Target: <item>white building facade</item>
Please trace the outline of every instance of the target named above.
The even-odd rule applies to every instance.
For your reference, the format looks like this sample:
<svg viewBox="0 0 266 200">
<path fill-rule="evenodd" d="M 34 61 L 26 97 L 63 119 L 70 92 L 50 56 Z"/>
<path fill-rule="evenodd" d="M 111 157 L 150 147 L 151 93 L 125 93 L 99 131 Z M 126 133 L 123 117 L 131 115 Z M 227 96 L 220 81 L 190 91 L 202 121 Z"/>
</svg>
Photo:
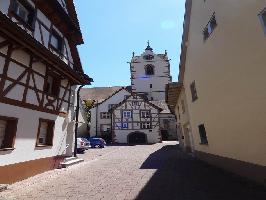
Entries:
<svg viewBox="0 0 266 200">
<path fill-rule="evenodd" d="M 149 100 L 165 100 L 165 88 L 167 84 L 171 82 L 170 69 L 170 63 L 166 52 L 163 54 L 155 54 L 152 49 L 148 42 L 148 45 L 144 52 L 139 56 L 135 56 L 134 52 L 130 64 L 131 80 L 132 92 L 140 94 L 143 94 L 148 97 Z"/>
<path fill-rule="evenodd" d="M 153 103 L 164 110 L 160 114 L 160 126 L 161 134 L 164 140 L 177 140 L 177 124 L 175 115 L 171 113 L 165 101 L 165 97 L 166 87 L 172 80 L 170 73 L 170 63 L 166 50 L 164 54 L 155 54 L 148 41 L 148 45 L 143 53 L 139 57 L 134 54 L 130 63 L 131 81 L 132 92 L 144 95 L 146 97 Z"/>
<path fill-rule="evenodd" d="M 83 72 L 76 46 L 83 43 L 82 36 L 76 16 L 75 9 L 73 1 L 59 1 L 1 0 L 0 3 L 0 175 L 0 183 L 11 183 L 50 169 L 56 168 L 61 160 L 66 156 L 71 156 L 73 151 L 74 116 L 75 94 L 76 86 L 82 84 L 89 84 L 91 79 L 87 76 Z"/>
<path fill-rule="evenodd" d="M 90 136 L 99 136 L 103 137 L 107 134 L 111 134 L 111 126 L 112 128 L 111 121 L 111 113 L 108 111 L 114 106 L 115 106 L 121 102 L 127 97 L 131 94 L 129 91 L 124 88 L 121 88 L 112 94 L 102 102 L 98 103 L 90 110 L 91 114 Z"/>
<path fill-rule="evenodd" d="M 113 142 L 118 143 L 125 143 L 130 144 L 143 143 L 141 144 L 150 143 L 156 143 L 161 142 L 162 138 L 161 139 L 159 114 L 163 110 L 158 107 L 146 100 L 145 100 L 140 96 L 136 94 L 132 93 L 131 95 L 110 110 L 111 114 L 112 128 L 111 126 Z"/>
</svg>

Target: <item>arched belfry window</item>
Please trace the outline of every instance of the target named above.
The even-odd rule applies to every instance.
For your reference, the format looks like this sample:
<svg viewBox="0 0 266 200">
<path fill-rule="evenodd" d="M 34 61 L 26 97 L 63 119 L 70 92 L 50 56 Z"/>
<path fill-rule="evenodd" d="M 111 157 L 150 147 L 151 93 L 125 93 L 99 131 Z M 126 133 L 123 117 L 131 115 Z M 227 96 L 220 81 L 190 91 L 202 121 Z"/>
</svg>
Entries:
<svg viewBox="0 0 266 200">
<path fill-rule="evenodd" d="M 152 65 L 146 65 L 145 68 L 145 74 L 148 75 L 154 75 L 154 66 Z"/>
</svg>

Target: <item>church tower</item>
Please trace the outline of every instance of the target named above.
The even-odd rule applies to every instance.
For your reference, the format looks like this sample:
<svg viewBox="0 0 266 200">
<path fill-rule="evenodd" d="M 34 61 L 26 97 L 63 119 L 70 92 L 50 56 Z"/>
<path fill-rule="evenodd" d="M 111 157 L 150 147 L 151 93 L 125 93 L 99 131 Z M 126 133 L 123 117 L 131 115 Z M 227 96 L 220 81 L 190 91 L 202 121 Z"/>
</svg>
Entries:
<svg viewBox="0 0 266 200">
<path fill-rule="evenodd" d="M 143 94 L 147 96 L 149 100 L 165 100 L 165 90 L 166 84 L 170 83 L 172 79 L 170 75 L 170 64 L 166 50 L 164 54 L 155 54 L 150 46 L 149 42 L 144 52 L 139 56 L 137 56 L 133 53 L 132 59 L 130 63 L 131 80 L 132 92 L 136 92 L 140 94 Z"/>
</svg>

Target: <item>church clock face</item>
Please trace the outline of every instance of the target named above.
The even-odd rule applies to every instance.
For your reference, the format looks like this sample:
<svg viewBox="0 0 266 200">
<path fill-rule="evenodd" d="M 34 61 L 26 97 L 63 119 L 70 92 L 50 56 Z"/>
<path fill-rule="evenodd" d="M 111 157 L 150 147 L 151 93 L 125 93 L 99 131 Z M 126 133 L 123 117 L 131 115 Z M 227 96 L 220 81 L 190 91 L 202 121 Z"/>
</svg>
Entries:
<svg viewBox="0 0 266 200">
<path fill-rule="evenodd" d="M 153 60 L 154 58 L 154 56 L 149 54 L 148 55 L 144 55 L 143 58 L 146 60 Z"/>
</svg>

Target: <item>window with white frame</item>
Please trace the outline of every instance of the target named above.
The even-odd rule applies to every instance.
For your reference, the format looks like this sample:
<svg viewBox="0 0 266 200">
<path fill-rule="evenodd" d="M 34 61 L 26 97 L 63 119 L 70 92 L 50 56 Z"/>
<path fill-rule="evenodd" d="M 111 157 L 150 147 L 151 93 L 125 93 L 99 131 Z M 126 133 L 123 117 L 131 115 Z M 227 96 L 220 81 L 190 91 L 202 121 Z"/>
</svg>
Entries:
<svg viewBox="0 0 266 200">
<path fill-rule="evenodd" d="M 132 101 L 132 106 L 139 106 L 140 104 L 140 102 L 138 101 Z"/>
<path fill-rule="evenodd" d="M 126 118 L 131 118 L 132 116 L 132 112 L 130 111 L 123 111 L 123 117 Z"/>
<path fill-rule="evenodd" d="M 150 118 L 151 116 L 151 112 L 148 110 L 142 110 L 141 113 L 141 118 Z"/>
<path fill-rule="evenodd" d="M 264 8 L 264 9 L 259 15 L 259 17 L 261 21 L 265 35 L 266 35 L 266 8 Z"/>
<path fill-rule="evenodd" d="M 103 119 L 110 119 L 111 118 L 111 114 L 108 112 L 101 112 L 100 114 L 100 118 Z"/>
<path fill-rule="evenodd" d="M 151 129 L 151 123 L 149 122 L 145 122 L 141 123 L 141 129 Z"/>
<path fill-rule="evenodd" d="M 122 128 L 124 129 L 128 129 L 128 123 L 122 123 Z"/>
</svg>

